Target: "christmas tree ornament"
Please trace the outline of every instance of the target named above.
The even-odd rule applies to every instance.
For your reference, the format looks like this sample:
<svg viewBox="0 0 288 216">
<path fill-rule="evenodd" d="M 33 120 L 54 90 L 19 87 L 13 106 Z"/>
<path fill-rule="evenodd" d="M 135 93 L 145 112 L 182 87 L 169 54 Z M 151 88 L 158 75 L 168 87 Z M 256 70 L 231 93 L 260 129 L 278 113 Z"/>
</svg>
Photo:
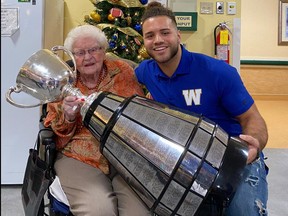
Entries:
<svg viewBox="0 0 288 216">
<path fill-rule="evenodd" d="M 115 42 L 118 38 L 118 33 L 114 33 L 112 37 L 112 38 Z"/>
<path fill-rule="evenodd" d="M 110 15 L 111 13 L 113 17 L 121 17 L 123 15 L 123 11 L 121 9 L 117 8 L 113 8 L 109 11 L 110 13 Z"/>
<path fill-rule="evenodd" d="M 110 41 L 109 43 L 109 47 L 112 49 L 114 49 L 116 45 L 116 42 L 114 41 Z"/>
<path fill-rule="evenodd" d="M 134 28 L 136 31 L 140 32 L 142 29 L 142 27 L 139 23 L 135 25 Z"/>
<path fill-rule="evenodd" d="M 140 38 L 135 37 L 134 40 L 136 44 L 140 46 L 141 44 L 140 40 L 138 39 Z"/>
<path fill-rule="evenodd" d="M 107 1 L 112 3 L 114 2 L 116 4 L 127 8 L 129 7 L 133 8 L 131 7 L 141 7 L 142 9 L 143 5 L 139 0 L 118 0 L 120 1 L 114 0 L 109 0 Z"/>
<path fill-rule="evenodd" d="M 137 58 L 139 62 L 143 61 L 145 59 L 140 55 L 138 55 Z"/>
<path fill-rule="evenodd" d="M 113 14 L 109 14 L 108 17 L 109 22 L 110 21 L 114 21 L 115 19 L 116 18 L 111 15 Z"/>
<path fill-rule="evenodd" d="M 126 49 L 127 47 L 127 46 L 122 40 L 120 47 L 122 49 Z"/>
<path fill-rule="evenodd" d="M 84 18 L 84 20 L 85 22 L 89 22 L 90 16 L 89 15 L 85 15 Z"/>
<path fill-rule="evenodd" d="M 146 48 L 145 48 L 143 44 L 138 51 L 139 55 L 145 59 L 149 58 L 150 57 L 148 53 L 147 52 Z"/>
<path fill-rule="evenodd" d="M 94 11 L 90 13 L 91 18 L 95 21 L 98 22 L 100 22 L 101 18 L 100 14 L 99 14 L 95 11 Z"/>
<path fill-rule="evenodd" d="M 148 0 L 140 0 L 141 4 L 146 5 L 148 2 Z"/>
<path fill-rule="evenodd" d="M 132 22 L 132 17 L 131 19 L 130 13 L 126 18 L 128 26 L 130 26 Z"/>
</svg>

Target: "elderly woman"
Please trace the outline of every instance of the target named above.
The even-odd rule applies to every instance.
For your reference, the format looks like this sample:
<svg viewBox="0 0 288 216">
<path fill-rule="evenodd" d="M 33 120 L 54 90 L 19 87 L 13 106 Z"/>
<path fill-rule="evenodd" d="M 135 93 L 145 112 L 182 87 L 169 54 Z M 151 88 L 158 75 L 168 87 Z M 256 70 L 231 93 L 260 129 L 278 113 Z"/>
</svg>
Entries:
<svg viewBox="0 0 288 216">
<path fill-rule="evenodd" d="M 56 173 L 60 180 L 63 189 L 68 199 L 70 206 L 70 210 L 75 216 L 80 215 L 91 216 L 95 215 L 100 216 L 106 216 L 121 215 L 119 216 L 151 215 L 145 206 L 118 174 L 112 176 L 108 161 L 100 152 L 99 147 L 99 143 L 92 135 L 87 128 L 83 127 L 80 113 L 80 109 L 83 102 L 74 96 L 68 96 L 60 102 L 48 104 L 48 114 L 44 123 L 46 127 L 51 126 L 56 135 L 56 147 L 58 151 L 55 167 Z M 133 70 L 126 62 L 119 60 L 112 60 L 106 59 L 106 51 L 108 43 L 104 33 L 99 29 L 91 25 L 83 25 L 75 28 L 70 31 L 64 43 L 64 47 L 71 51 L 75 57 L 77 72 L 77 77 L 76 86 L 85 96 L 98 91 L 108 91 L 126 97 L 136 94 L 143 96 L 143 92 L 141 87 L 135 79 Z"/>
</svg>

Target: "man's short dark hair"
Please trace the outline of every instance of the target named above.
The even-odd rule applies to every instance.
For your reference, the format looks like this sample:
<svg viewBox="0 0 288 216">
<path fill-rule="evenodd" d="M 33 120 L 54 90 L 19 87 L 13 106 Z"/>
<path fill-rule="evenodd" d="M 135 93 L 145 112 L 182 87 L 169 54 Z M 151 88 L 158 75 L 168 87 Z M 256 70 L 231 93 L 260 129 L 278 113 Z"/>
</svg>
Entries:
<svg viewBox="0 0 288 216">
<path fill-rule="evenodd" d="M 144 13 L 142 16 L 141 20 L 142 24 L 148 19 L 152 17 L 161 16 L 166 16 L 170 18 L 175 25 L 176 27 L 177 25 L 176 21 L 175 16 L 171 9 L 164 7 L 161 3 L 154 1 L 152 1 L 147 5 Z"/>
</svg>

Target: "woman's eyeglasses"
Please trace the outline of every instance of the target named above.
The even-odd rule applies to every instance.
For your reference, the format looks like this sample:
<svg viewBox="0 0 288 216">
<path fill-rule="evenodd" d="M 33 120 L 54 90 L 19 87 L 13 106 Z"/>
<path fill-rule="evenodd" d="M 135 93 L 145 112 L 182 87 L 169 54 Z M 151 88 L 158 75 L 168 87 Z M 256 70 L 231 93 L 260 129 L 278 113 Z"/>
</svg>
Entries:
<svg viewBox="0 0 288 216">
<path fill-rule="evenodd" d="M 102 47 L 94 47 L 89 49 L 83 50 L 79 50 L 71 53 L 74 55 L 78 57 L 83 57 L 85 56 L 87 52 L 91 55 L 94 55 L 100 53 L 100 52 L 102 49 Z"/>
</svg>

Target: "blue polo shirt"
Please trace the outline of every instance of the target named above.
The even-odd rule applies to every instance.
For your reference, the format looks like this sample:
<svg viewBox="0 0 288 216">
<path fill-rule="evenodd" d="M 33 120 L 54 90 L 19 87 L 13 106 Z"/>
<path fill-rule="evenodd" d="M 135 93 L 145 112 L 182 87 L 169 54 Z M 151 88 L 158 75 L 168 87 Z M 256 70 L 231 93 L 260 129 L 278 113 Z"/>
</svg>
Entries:
<svg viewBox="0 0 288 216">
<path fill-rule="evenodd" d="M 218 124 L 231 136 L 237 136 L 242 132 L 241 127 L 235 117 L 247 111 L 254 103 L 253 99 L 244 86 L 242 81 L 236 69 L 225 62 L 202 54 L 189 52 L 182 46 L 182 55 L 180 63 L 172 77 L 168 77 L 163 73 L 154 60 L 143 60 L 135 70 L 135 73 L 140 83 L 145 85 L 148 90 L 151 94 L 154 100 L 168 105 L 173 106 L 196 113 L 201 114 L 211 120 Z"/>
</svg>

